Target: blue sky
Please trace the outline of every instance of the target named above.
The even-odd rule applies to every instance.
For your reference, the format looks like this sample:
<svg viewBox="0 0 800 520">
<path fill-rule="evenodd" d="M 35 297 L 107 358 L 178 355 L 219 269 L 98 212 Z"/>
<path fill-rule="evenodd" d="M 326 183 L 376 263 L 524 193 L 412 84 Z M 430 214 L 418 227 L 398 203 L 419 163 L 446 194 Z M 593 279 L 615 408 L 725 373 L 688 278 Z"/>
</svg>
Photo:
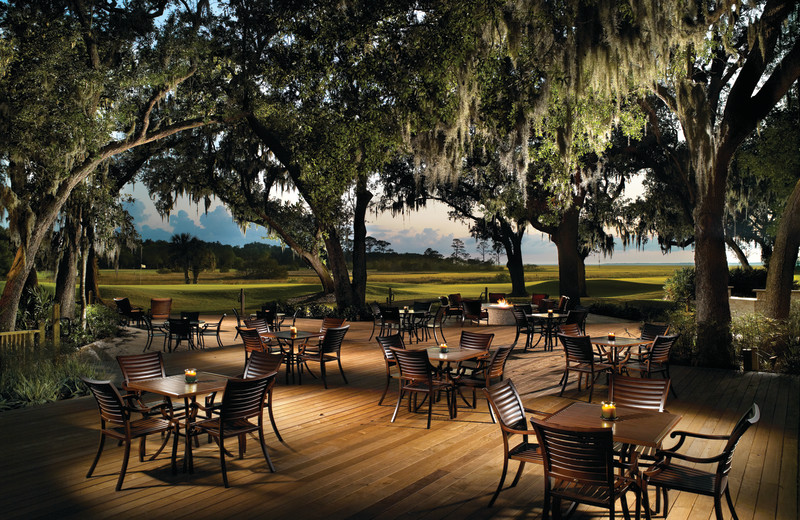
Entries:
<svg viewBox="0 0 800 520">
<path fill-rule="evenodd" d="M 144 239 L 169 240 L 173 234 L 188 233 L 205 241 L 236 245 L 241 245 L 251 242 L 278 243 L 267 239 L 267 232 L 262 226 L 252 226 L 244 234 L 235 223 L 226 208 L 219 203 L 213 203 L 207 214 L 202 207 L 191 203 L 186 199 L 180 200 L 169 219 L 162 219 L 157 213 L 145 189 L 140 184 L 128 190 L 137 200 L 129 207 L 137 228 Z M 466 225 L 448 220 L 445 207 L 433 204 L 423 211 L 396 216 L 387 213 L 378 215 L 369 213 L 367 227 L 369 235 L 389 242 L 395 251 L 422 253 L 429 247 L 447 256 L 452 252 L 451 244 L 455 237 L 464 241 L 468 253 L 473 257 L 479 257 L 476 247 L 476 241 L 470 236 Z M 681 263 L 694 262 L 692 250 L 674 252 L 667 255 L 661 253 L 656 243 L 651 242 L 641 250 L 631 249 L 624 251 L 619 243 L 614 257 L 591 256 L 586 263 Z M 523 241 L 523 257 L 526 264 L 557 264 L 556 248 L 544 234 L 530 231 Z"/>
</svg>

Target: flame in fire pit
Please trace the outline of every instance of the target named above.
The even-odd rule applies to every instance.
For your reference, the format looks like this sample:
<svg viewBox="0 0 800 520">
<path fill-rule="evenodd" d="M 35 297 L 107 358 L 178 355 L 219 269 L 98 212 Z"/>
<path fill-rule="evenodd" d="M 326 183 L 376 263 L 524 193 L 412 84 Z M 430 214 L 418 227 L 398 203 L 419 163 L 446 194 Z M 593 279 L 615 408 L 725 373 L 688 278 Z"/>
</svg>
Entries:
<svg viewBox="0 0 800 520">
<path fill-rule="evenodd" d="M 509 307 L 511 306 L 505 299 L 501 299 L 497 301 L 496 305 L 503 307 Z"/>
</svg>

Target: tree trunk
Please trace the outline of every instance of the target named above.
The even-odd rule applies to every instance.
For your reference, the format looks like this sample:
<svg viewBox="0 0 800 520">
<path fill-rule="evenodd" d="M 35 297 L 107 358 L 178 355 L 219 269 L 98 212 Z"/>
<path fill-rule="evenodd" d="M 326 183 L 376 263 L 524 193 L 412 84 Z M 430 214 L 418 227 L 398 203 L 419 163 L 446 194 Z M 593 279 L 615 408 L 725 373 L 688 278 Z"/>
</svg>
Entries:
<svg viewBox="0 0 800 520">
<path fill-rule="evenodd" d="M 88 255 L 88 259 L 86 279 L 86 283 L 87 297 L 89 292 L 94 296 L 90 303 L 97 303 L 104 304 L 99 291 L 99 269 L 97 251 L 94 245 L 94 234 L 92 231 Z"/>
<path fill-rule="evenodd" d="M 502 242 L 506 251 L 507 259 L 506 265 L 510 276 L 512 287 L 511 296 L 520 297 L 528 295 L 525 284 L 523 256 L 522 255 L 521 244 L 524 232 L 514 232 L 504 220 L 501 224 L 502 234 Z"/>
<path fill-rule="evenodd" d="M 579 229 L 579 209 L 573 206 L 564 213 L 556 232 L 551 236 L 557 247 L 559 270 L 559 286 L 560 294 L 569 297 L 571 306 L 580 305 L 580 288 L 579 277 L 581 261 L 578 249 Z"/>
<path fill-rule="evenodd" d="M 578 257 L 579 261 L 578 272 L 578 279 L 579 293 L 582 298 L 588 296 L 586 281 L 586 272 L 585 261 L 586 257 L 582 254 L 579 254 Z"/>
<path fill-rule="evenodd" d="M 791 293 L 795 266 L 800 248 L 800 180 L 798 180 L 784 210 L 779 226 L 768 272 L 765 295 L 766 299 L 764 310 L 766 316 L 776 319 L 786 319 L 789 315 L 791 304 Z"/>
<path fill-rule="evenodd" d="M 62 317 L 74 318 L 75 313 L 76 284 L 78 268 L 78 257 L 77 244 L 68 242 L 63 250 L 61 259 L 59 263 L 58 274 L 56 278 L 55 300 L 60 306 Z"/>
<path fill-rule="evenodd" d="M 368 189 L 366 176 L 363 175 L 358 178 L 356 189 L 356 202 L 354 214 L 353 229 L 353 258 L 352 291 L 354 304 L 360 307 L 365 307 L 367 277 L 366 250 L 366 238 L 367 232 L 365 220 L 368 207 L 373 195 Z"/>
<path fill-rule="evenodd" d="M 191 282 L 189 274 L 189 268 L 190 267 L 186 266 L 184 268 L 183 266 L 183 271 L 186 285 L 189 285 Z"/>
<path fill-rule="evenodd" d="M 356 304 L 345 257 L 337 231 L 334 226 L 328 226 L 325 230 L 324 239 L 328 258 L 328 265 L 333 279 L 334 287 L 334 293 L 339 311 L 341 311 Z"/>
<path fill-rule="evenodd" d="M 743 270 L 751 272 L 752 268 L 744 252 L 735 241 L 731 237 L 726 235 L 725 240 L 726 245 L 733 251 L 737 258 Z"/>
</svg>

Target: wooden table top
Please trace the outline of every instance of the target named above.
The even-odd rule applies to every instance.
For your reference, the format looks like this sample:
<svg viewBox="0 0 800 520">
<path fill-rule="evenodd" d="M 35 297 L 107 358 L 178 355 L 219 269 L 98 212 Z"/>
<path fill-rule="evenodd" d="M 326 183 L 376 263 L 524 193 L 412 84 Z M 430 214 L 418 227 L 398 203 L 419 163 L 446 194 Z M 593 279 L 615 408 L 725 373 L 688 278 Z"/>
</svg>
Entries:
<svg viewBox="0 0 800 520">
<path fill-rule="evenodd" d="M 567 427 L 587 427 L 591 428 L 608 427 L 612 428 L 614 440 L 623 443 L 651 447 L 659 447 L 662 441 L 680 420 L 682 416 L 669 413 L 620 406 L 616 407 L 617 419 L 613 421 L 606 421 L 601 418 L 601 405 L 592 403 L 576 402 L 546 418 L 545 422 L 552 422 Z"/>
<path fill-rule="evenodd" d="M 598 336 L 590 337 L 591 344 L 598 345 L 605 347 L 609 347 L 622 348 L 652 343 L 652 340 L 644 340 L 637 338 L 620 337 L 618 336 L 613 340 L 609 340 L 607 336 Z"/>
<path fill-rule="evenodd" d="M 197 383 L 186 383 L 184 374 L 174 375 L 162 378 L 157 378 L 133 382 L 129 382 L 126 386 L 129 390 L 148 392 L 173 398 L 185 398 L 208 394 L 224 390 L 229 377 L 208 372 L 197 371 Z"/>
<path fill-rule="evenodd" d="M 321 336 L 325 334 L 318 332 L 299 331 L 294 335 L 291 334 L 291 331 L 287 330 L 283 330 L 277 331 L 271 333 L 273 337 L 280 339 L 287 340 L 302 340 Z"/>
<path fill-rule="evenodd" d="M 487 351 L 475 349 L 465 349 L 449 347 L 447 352 L 443 353 L 438 346 L 436 347 L 426 347 L 430 361 L 435 361 L 443 363 L 452 363 L 482 357 L 486 355 Z"/>
</svg>

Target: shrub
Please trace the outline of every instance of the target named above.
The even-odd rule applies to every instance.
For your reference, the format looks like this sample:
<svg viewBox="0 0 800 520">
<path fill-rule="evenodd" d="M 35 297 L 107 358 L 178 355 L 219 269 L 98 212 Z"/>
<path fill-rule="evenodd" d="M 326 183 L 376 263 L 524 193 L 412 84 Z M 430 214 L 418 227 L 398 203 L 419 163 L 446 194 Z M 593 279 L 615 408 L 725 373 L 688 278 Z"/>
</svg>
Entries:
<svg viewBox="0 0 800 520">
<path fill-rule="evenodd" d="M 774 370 L 792 374 L 800 374 L 800 305 L 796 303 L 792 307 L 789 318 L 784 321 L 771 319 L 757 313 L 738 317 L 733 320 L 731 327 L 735 352 L 739 356 L 743 348 L 758 349 L 761 355 L 761 370 L 767 370 L 772 369 L 767 359 L 773 356 L 777 358 Z"/>
<path fill-rule="evenodd" d="M 86 328 L 82 329 L 78 324 L 74 323 L 68 336 L 63 339 L 66 346 L 75 349 L 100 339 L 115 336 L 119 330 L 119 316 L 116 311 L 102 304 L 96 304 L 87 306 L 86 314 L 87 320 Z"/>
<path fill-rule="evenodd" d="M 696 317 L 694 311 L 682 309 L 676 309 L 668 315 L 667 321 L 670 325 L 669 335 L 679 334 L 680 335 L 674 344 L 670 352 L 670 357 L 673 362 L 677 364 L 689 365 L 693 364 L 697 354 L 696 335 Z"/>
<path fill-rule="evenodd" d="M 669 302 L 657 301 L 633 301 L 620 303 L 616 301 L 608 300 L 597 300 L 590 304 L 588 309 L 590 313 L 614 317 L 636 321 L 654 321 L 656 322 L 667 321 L 669 313 L 675 308 L 675 305 Z"/>
<path fill-rule="evenodd" d="M 34 355 L 9 351 L 0 351 L 0 410 L 36 405 L 86 394 L 86 388 L 80 380 L 80 376 L 98 378 L 99 368 L 76 353 L 56 354 L 52 345 L 47 344 L 39 347 Z"/>
<path fill-rule="evenodd" d="M 665 299 L 684 304 L 688 311 L 691 301 L 695 296 L 695 271 L 694 267 L 685 267 L 675 271 L 675 272 L 666 282 L 664 288 Z"/>
<path fill-rule="evenodd" d="M 734 268 L 729 271 L 729 284 L 732 288 L 730 293 L 734 296 L 747 297 L 755 297 L 754 289 L 762 289 L 766 287 L 767 270 L 760 268 L 747 270 L 740 268 Z"/>
</svg>

